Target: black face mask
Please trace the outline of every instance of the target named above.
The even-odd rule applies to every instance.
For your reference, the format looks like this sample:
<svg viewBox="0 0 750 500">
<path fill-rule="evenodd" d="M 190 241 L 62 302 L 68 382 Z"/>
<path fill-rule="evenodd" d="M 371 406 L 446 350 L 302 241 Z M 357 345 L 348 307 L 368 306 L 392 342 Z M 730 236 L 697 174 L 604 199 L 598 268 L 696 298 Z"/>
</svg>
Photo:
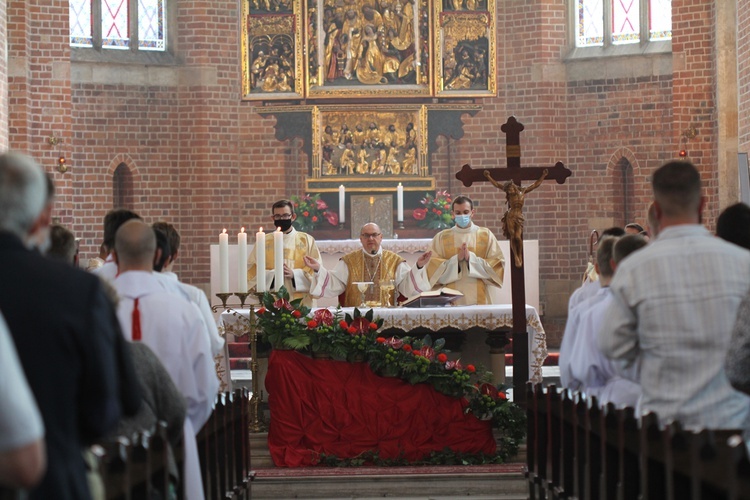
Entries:
<svg viewBox="0 0 750 500">
<path fill-rule="evenodd" d="M 275 227 L 279 227 L 283 233 L 289 230 L 292 226 L 293 221 L 290 219 L 282 219 L 278 220 L 274 220 L 274 223 Z"/>
</svg>

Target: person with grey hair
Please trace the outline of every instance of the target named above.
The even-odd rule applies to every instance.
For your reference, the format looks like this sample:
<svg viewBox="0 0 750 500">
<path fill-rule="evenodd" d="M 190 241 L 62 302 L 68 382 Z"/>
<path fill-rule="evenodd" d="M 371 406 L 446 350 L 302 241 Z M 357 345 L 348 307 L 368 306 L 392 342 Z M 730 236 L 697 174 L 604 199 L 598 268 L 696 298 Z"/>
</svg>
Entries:
<svg viewBox="0 0 750 500">
<path fill-rule="evenodd" d="M 216 374 L 208 337 L 205 333 L 203 321 L 196 307 L 186 299 L 165 289 L 153 270 L 153 263 L 156 247 L 156 237 L 152 228 L 139 219 L 133 219 L 122 224 L 116 233 L 114 257 L 118 265 L 119 275 L 113 283 L 120 297 L 117 313 L 125 338 L 134 342 L 142 342 L 152 349 L 164 366 L 175 384 L 187 401 L 187 417 L 184 424 L 185 462 L 184 478 L 186 499 L 203 499 L 203 492 L 197 446 L 195 436 L 211 415 L 219 383 Z"/>
<path fill-rule="evenodd" d="M 700 222 L 705 202 L 698 170 L 687 161 L 668 162 L 655 171 L 652 177 L 655 213 L 660 229 L 658 238 L 622 261 L 610 286 L 612 301 L 606 312 L 607 319 L 597 338 L 600 349 L 608 358 L 627 363 L 640 363 L 640 382 L 643 390 L 638 413 L 654 412 L 662 423 L 674 420 L 681 422 L 688 429 L 740 429 L 746 427 L 750 413 L 750 398 L 731 387 L 724 366 L 738 307 L 750 288 L 750 252 L 713 236 Z"/>
<path fill-rule="evenodd" d="M 0 154 L 0 308 L 3 312 L 21 363 L 43 419 L 48 460 L 48 468 L 39 485 L 30 491 L 30 498 L 90 499 L 81 449 L 86 445 L 109 434 L 123 413 L 134 414 L 140 403 L 140 392 L 122 387 L 120 382 L 122 373 L 133 369 L 129 357 L 118 358 L 116 341 L 119 330 L 113 307 L 105 296 L 99 279 L 69 265 L 53 261 L 32 250 L 34 236 L 46 229 L 49 217 L 44 211 L 48 190 L 43 169 L 29 157 L 16 153 Z M 45 313 L 38 313 L 41 303 Z"/>
<path fill-rule="evenodd" d="M 46 255 L 76 266 L 78 265 L 78 244 L 74 234 L 69 230 L 63 226 L 58 224 L 54 224 L 50 227 L 49 234 L 49 239 L 50 245 L 46 252 Z"/>
</svg>

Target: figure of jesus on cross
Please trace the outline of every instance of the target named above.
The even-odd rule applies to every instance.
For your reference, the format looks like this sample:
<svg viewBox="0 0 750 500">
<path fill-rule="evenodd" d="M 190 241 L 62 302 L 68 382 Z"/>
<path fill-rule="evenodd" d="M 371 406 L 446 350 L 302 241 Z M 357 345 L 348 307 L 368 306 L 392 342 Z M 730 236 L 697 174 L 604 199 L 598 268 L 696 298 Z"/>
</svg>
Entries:
<svg viewBox="0 0 750 500">
<path fill-rule="evenodd" d="M 526 331 L 525 290 L 523 263 L 523 228 L 524 224 L 523 209 L 526 194 L 539 187 L 544 180 L 555 180 L 562 185 L 572 172 L 559 161 L 552 168 L 538 167 L 521 167 L 520 132 L 524 130 L 524 126 L 511 116 L 501 128 L 506 135 L 506 147 L 507 167 L 475 170 L 467 164 L 455 175 L 467 188 L 474 182 L 490 181 L 496 187 L 503 190 L 506 194 L 508 210 L 503 217 L 503 232 L 510 242 L 512 261 L 511 274 L 513 324 L 512 328 L 514 377 L 513 376 L 514 400 L 521 405 L 525 403 L 525 385 L 529 369 L 528 348 L 528 335 Z M 523 189 L 520 183 L 525 180 L 536 180 L 529 186 Z M 507 181 L 502 185 L 498 181 Z"/>
</svg>

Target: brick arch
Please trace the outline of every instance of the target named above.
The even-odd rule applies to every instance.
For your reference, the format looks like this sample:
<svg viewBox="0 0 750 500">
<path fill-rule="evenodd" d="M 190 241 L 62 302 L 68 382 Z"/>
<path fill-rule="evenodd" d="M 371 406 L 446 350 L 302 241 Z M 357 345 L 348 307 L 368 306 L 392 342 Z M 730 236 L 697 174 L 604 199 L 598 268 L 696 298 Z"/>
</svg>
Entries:
<svg viewBox="0 0 750 500">
<path fill-rule="evenodd" d="M 108 172 L 112 180 L 112 208 L 126 208 L 131 210 L 135 210 L 135 186 L 138 175 L 138 169 L 131 157 L 127 155 L 120 154 L 113 158 L 108 168 Z"/>
<path fill-rule="evenodd" d="M 635 183 L 636 173 L 640 171 L 640 164 L 634 153 L 629 148 L 618 148 L 611 156 L 607 165 L 607 175 L 611 182 L 611 199 L 613 200 L 612 213 L 614 223 L 622 227 L 626 224 L 637 220 L 639 214 L 636 206 Z"/>
</svg>

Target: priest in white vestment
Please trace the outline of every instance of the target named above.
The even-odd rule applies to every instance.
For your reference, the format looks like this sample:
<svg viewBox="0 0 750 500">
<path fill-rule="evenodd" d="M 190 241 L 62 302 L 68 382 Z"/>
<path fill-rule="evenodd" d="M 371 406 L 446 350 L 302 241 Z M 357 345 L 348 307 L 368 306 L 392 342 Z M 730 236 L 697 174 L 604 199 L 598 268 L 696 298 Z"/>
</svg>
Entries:
<svg viewBox="0 0 750 500">
<path fill-rule="evenodd" d="M 120 273 L 113 283 L 121 298 L 118 308 L 118 317 L 124 334 L 128 340 L 143 342 L 151 348 L 163 364 L 187 402 L 187 417 L 185 421 L 185 469 L 183 475 L 187 499 L 204 499 L 197 447 L 195 437 L 211 414 L 219 382 L 216 376 L 211 349 L 202 318 L 194 305 L 175 294 L 166 292 L 151 269 L 156 245 L 153 229 L 138 219 L 124 223 L 117 233 L 115 248 Z"/>
<path fill-rule="evenodd" d="M 504 272 L 504 257 L 497 239 L 489 229 L 477 226 L 472 221 L 475 212 L 471 198 L 459 195 L 452 203 L 453 216 L 456 224 L 453 228 L 443 230 L 434 237 L 430 247 L 433 257 L 427 266 L 427 270 L 431 286 L 435 288 L 446 286 L 459 290 L 464 294 L 453 304 L 460 305 L 492 304 L 493 300 L 490 291 L 491 287 L 502 288 Z"/>
<path fill-rule="evenodd" d="M 313 270 L 305 264 L 304 257 L 309 256 L 317 261 L 321 260 L 320 253 L 314 238 L 308 234 L 297 230 L 292 226 L 296 216 L 293 203 L 288 200 L 279 200 L 272 205 L 272 210 L 274 226 L 283 232 L 284 264 L 284 285 L 289 292 L 292 300 L 302 298 L 302 303 L 309 307 L 315 307 L 314 299 L 310 293 Z M 274 239 L 268 234 L 265 239 L 265 279 L 266 287 L 264 291 L 275 289 L 274 276 Z M 248 256 L 248 270 L 247 275 L 249 288 L 257 287 L 257 248 L 253 247 Z"/>
<path fill-rule="evenodd" d="M 310 293 L 316 297 L 334 297 L 344 294 L 343 303 L 345 307 L 359 306 L 361 302 L 361 293 L 357 287 L 356 282 L 368 282 L 375 283 L 366 292 L 365 301 L 379 301 L 379 283 L 388 280 L 394 280 L 396 291 L 405 297 L 411 297 L 430 289 L 426 273 L 426 266 L 431 256 L 431 252 L 426 252 L 417 260 L 416 269 L 411 268 L 405 260 L 393 252 L 383 249 L 381 245 L 382 239 L 382 231 L 376 223 L 368 223 L 363 226 L 360 232 L 360 240 L 363 248 L 345 255 L 331 271 L 321 266 L 319 261 L 306 256 L 305 262 L 314 272 L 312 279 Z M 391 305 L 395 297 L 390 297 Z"/>
</svg>

